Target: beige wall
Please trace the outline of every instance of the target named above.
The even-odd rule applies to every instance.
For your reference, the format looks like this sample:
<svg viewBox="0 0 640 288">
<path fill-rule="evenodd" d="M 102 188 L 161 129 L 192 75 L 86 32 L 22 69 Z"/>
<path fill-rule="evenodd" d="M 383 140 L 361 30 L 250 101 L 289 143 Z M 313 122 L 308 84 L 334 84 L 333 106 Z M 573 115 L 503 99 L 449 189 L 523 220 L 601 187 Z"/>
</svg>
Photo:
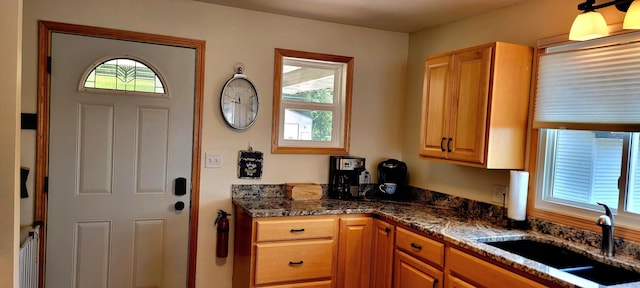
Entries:
<svg viewBox="0 0 640 288">
<path fill-rule="evenodd" d="M 529 0 L 522 3 L 456 22 L 421 31 L 410 35 L 406 108 L 406 132 L 404 136 L 403 158 L 411 169 L 410 181 L 412 185 L 466 198 L 491 203 L 493 184 L 508 185 L 509 173 L 503 170 L 491 171 L 418 159 L 420 115 L 423 79 L 424 59 L 429 55 L 497 41 L 516 43 L 535 47 L 537 39 L 568 33 L 573 20 L 578 13 L 577 6 L 580 0 Z M 624 15 L 612 7 L 601 10 L 609 24 L 622 22 Z"/>
<path fill-rule="evenodd" d="M 187 0 L 114 0 L 110 1 L 66 0 L 25 0 L 24 21 L 24 37 L 23 112 L 36 112 L 36 84 L 37 19 L 179 36 L 206 40 L 205 93 L 203 123 L 203 152 L 221 153 L 223 157 L 223 169 L 202 169 L 197 277 L 197 287 L 231 287 L 232 259 L 217 261 L 215 257 L 215 238 L 214 221 L 217 209 L 232 210 L 230 188 L 231 184 L 261 183 L 308 182 L 326 183 L 328 176 L 328 155 L 274 155 L 270 153 L 273 69 L 274 47 L 342 55 L 355 57 L 351 146 L 351 154 L 366 157 L 368 169 L 387 157 L 400 158 L 402 153 L 403 117 L 409 35 L 281 16 L 231 8 Z M 221 86 L 233 75 L 236 62 L 243 62 L 246 68 L 245 72 L 257 86 L 261 103 L 258 119 L 254 126 L 243 132 L 232 131 L 223 123 L 219 110 L 219 98 Z M 237 150 L 247 149 L 249 141 L 255 149 L 265 152 L 263 180 L 258 181 L 236 179 Z M 31 146 L 29 139 L 23 145 Z M 30 161 L 28 155 L 22 159 Z"/>
<path fill-rule="evenodd" d="M 19 218 L 20 213 L 19 196 L 19 181 L 20 137 L 19 130 L 21 87 L 21 63 L 22 7 L 22 0 L 6 0 L 0 2 L 0 40 L 0 63 L 0 86 L 2 90 L 0 97 L 0 144 L 0 287 L 18 287 L 18 280 Z"/>
</svg>

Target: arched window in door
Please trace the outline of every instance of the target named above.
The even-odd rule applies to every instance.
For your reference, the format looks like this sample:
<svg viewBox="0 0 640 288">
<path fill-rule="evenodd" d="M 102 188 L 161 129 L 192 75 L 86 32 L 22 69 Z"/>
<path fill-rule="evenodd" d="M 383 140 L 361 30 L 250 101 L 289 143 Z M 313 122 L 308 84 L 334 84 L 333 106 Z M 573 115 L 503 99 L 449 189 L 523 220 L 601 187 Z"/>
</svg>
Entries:
<svg viewBox="0 0 640 288">
<path fill-rule="evenodd" d="M 167 92 L 161 76 L 154 67 L 140 59 L 129 56 L 124 57 L 110 57 L 97 62 L 86 70 L 81 81 L 79 89 L 86 91 L 102 91 L 109 90 L 120 93 L 129 94 L 135 94 L 142 93 L 146 95 L 161 96 L 166 96 Z"/>
</svg>

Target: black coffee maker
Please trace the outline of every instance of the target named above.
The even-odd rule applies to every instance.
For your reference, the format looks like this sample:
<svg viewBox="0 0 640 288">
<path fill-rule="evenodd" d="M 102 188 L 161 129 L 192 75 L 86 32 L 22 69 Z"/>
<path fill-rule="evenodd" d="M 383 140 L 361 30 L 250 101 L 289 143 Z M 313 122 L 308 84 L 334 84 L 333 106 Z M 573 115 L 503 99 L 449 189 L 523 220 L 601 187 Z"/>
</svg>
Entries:
<svg viewBox="0 0 640 288">
<path fill-rule="evenodd" d="M 407 197 L 407 186 L 408 182 L 407 171 L 407 166 L 404 162 L 394 159 L 389 159 L 379 163 L 377 168 L 378 180 L 378 184 L 389 183 L 393 183 L 397 184 L 396 191 L 393 195 L 388 195 L 394 198 L 398 199 L 402 198 Z"/>
<path fill-rule="evenodd" d="M 347 199 L 359 197 L 359 179 L 360 175 L 365 169 L 365 158 L 350 156 L 330 156 L 329 187 L 329 197 L 339 199 Z"/>
</svg>

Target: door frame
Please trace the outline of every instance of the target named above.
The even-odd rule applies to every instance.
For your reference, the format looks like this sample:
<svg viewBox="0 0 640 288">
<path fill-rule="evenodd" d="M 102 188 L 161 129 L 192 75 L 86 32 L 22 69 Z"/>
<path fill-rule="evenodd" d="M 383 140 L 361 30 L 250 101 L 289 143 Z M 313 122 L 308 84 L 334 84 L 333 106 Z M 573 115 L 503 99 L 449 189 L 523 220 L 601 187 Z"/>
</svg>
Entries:
<svg viewBox="0 0 640 288">
<path fill-rule="evenodd" d="M 37 81 L 37 120 L 35 186 L 35 222 L 41 224 L 39 255 L 39 272 L 38 287 L 44 288 L 45 273 L 47 225 L 47 191 L 48 161 L 50 86 L 50 76 L 49 72 L 51 44 L 51 33 L 56 32 L 78 35 L 163 45 L 195 49 L 195 78 L 192 161 L 191 176 L 191 195 L 190 204 L 188 265 L 187 288 L 195 288 L 199 203 L 201 143 L 202 139 L 202 111 L 203 107 L 205 48 L 206 41 L 170 36 L 122 30 L 38 20 L 38 58 Z"/>
</svg>

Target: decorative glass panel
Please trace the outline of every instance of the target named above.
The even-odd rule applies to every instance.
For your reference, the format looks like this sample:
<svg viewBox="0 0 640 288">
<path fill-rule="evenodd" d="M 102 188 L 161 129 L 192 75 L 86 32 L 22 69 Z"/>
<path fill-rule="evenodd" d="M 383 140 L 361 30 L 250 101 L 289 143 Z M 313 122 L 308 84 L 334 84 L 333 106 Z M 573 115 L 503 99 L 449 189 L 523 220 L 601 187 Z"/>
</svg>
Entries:
<svg viewBox="0 0 640 288">
<path fill-rule="evenodd" d="M 165 93 L 164 85 L 154 70 L 148 66 L 136 60 L 124 58 L 118 58 L 106 61 L 96 66 L 87 76 L 84 82 L 84 87 L 88 88 L 127 91 L 143 92 L 161 94 Z"/>
</svg>

